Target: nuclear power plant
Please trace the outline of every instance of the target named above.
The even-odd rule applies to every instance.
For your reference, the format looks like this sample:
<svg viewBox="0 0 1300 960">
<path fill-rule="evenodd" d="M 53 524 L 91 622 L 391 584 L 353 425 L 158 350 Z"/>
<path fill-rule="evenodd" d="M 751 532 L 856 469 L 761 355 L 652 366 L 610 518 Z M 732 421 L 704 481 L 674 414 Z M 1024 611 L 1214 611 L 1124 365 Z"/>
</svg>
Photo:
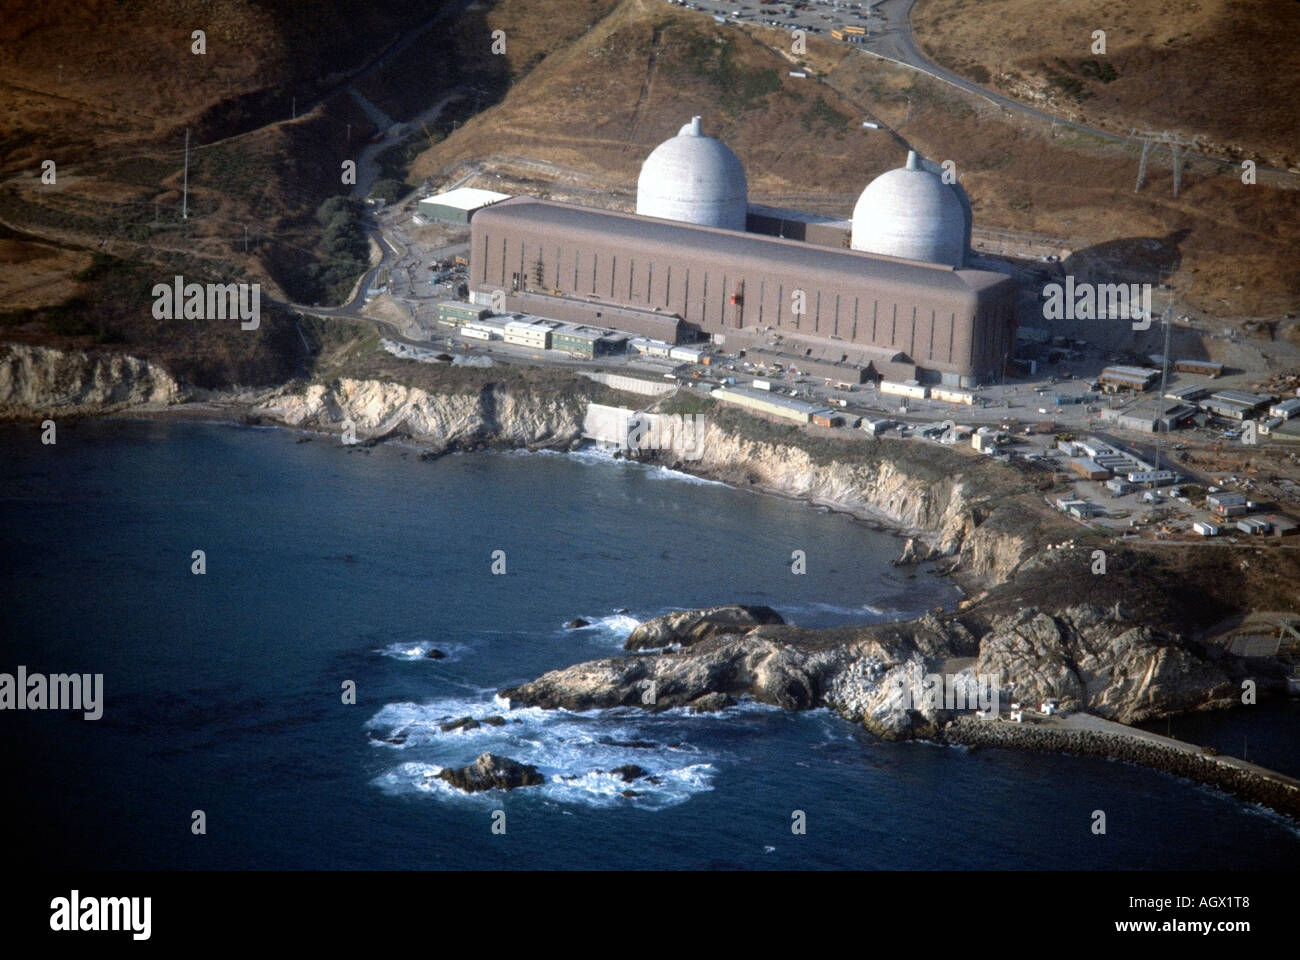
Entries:
<svg viewBox="0 0 1300 960">
<path fill-rule="evenodd" d="M 796 361 L 803 372 L 842 382 L 861 382 L 873 376 L 968 387 L 1001 379 L 1015 342 L 1017 284 L 1005 274 L 967 268 L 971 231 L 970 202 L 958 184 L 945 184 L 937 166 L 909 151 L 904 166 L 879 175 L 862 192 L 848 221 L 750 204 L 744 165 L 724 143 L 705 134 L 698 116 L 649 154 L 640 171 L 635 215 L 525 197 L 511 197 L 478 210 L 471 219 L 470 301 L 487 305 L 496 291 L 504 294 L 507 309 L 559 321 L 607 327 L 676 344 L 704 339 L 759 359 Z"/>
</svg>

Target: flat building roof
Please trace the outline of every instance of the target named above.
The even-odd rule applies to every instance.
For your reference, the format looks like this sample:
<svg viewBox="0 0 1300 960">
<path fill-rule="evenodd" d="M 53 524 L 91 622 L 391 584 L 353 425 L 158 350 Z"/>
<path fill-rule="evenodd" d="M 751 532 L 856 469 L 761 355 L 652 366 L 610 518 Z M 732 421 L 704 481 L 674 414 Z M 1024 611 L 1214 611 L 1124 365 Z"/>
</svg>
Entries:
<svg viewBox="0 0 1300 960">
<path fill-rule="evenodd" d="M 485 206 L 509 199 L 511 195 L 488 190 L 466 187 L 460 187 L 449 191 L 424 198 L 420 202 L 440 205 L 467 211 L 473 211 Z"/>
<path fill-rule="evenodd" d="M 475 217 L 476 229 L 512 229 L 543 233 L 553 232 L 601 246 L 616 246 L 622 241 L 642 250 L 659 248 L 665 256 L 695 256 L 709 260 L 725 257 L 750 261 L 756 270 L 770 269 L 776 261 L 789 268 L 820 273 L 841 283 L 871 283 L 914 295 L 947 295 L 964 300 L 999 284 L 1015 284 L 1007 274 L 902 259 L 756 234 L 566 204 L 518 195 L 494 205 Z"/>
</svg>

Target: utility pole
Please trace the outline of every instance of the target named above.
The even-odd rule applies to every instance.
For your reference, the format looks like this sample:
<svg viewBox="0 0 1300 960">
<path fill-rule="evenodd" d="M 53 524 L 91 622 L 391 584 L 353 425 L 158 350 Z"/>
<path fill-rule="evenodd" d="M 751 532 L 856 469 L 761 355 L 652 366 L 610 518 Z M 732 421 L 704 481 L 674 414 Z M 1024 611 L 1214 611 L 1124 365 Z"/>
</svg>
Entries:
<svg viewBox="0 0 1300 960">
<path fill-rule="evenodd" d="M 186 131 L 185 150 L 184 183 L 183 184 L 183 219 L 188 219 L 187 196 L 188 198 L 188 170 L 189 132 L 188 127 Z"/>
</svg>

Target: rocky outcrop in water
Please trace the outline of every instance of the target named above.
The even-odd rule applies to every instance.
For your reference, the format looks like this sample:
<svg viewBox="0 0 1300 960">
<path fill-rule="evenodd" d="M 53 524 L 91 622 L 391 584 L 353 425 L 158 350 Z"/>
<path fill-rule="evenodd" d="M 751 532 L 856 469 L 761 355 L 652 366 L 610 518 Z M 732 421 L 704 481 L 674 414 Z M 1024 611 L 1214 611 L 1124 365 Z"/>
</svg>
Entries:
<svg viewBox="0 0 1300 960">
<path fill-rule="evenodd" d="M 774 610 L 768 606 L 731 604 L 699 610 L 673 612 L 644 621 L 631 632 L 624 645 L 626 650 L 639 650 L 672 646 L 690 646 L 702 640 L 727 634 L 743 634 L 755 627 L 768 624 L 785 624 L 784 619 Z"/>
<path fill-rule="evenodd" d="M 438 776 L 464 792 L 477 792 L 495 789 L 510 790 L 544 783 L 544 778 L 533 765 L 522 764 L 507 757 L 500 757 L 490 753 L 483 753 L 473 764 L 460 768 L 447 768 L 440 771 Z"/>
<path fill-rule="evenodd" d="M 101 413 L 141 404 L 173 404 L 185 398 L 177 382 L 163 367 L 149 361 L 123 354 L 57 350 L 52 348 L 17 344 L 0 344 L 0 417 L 23 418 L 40 415 Z"/>
<path fill-rule="evenodd" d="M 1207 656 L 1159 631 L 1121 619 L 1123 611 L 1081 604 L 1054 615 L 1032 608 L 996 618 L 977 636 L 957 617 L 928 614 L 911 623 L 827 631 L 805 631 L 785 624 L 717 632 L 661 653 L 601 659 L 557 670 L 502 693 L 515 703 L 576 711 L 616 707 L 718 709 L 743 698 L 797 710 L 826 706 L 886 738 L 932 737 L 956 715 L 945 703 L 925 699 L 926 679 L 940 674 L 977 691 L 982 680 L 1004 709 L 1015 699 L 1030 704 L 1055 698 L 1064 710 L 1083 710 L 1124 724 L 1191 710 L 1227 706 L 1239 695 L 1244 670 L 1237 658 Z M 712 609 L 670 615 L 680 629 L 707 623 Z M 1262 689 L 1281 686 L 1282 679 L 1253 673 Z"/>
<path fill-rule="evenodd" d="M 814 649 L 754 635 L 738 636 L 724 635 L 697 642 L 685 650 L 650 656 L 626 656 L 593 661 L 549 672 L 538 679 L 501 692 L 513 702 L 533 706 L 579 710 L 635 706 L 657 711 L 678 707 L 713 710 L 742 697 L 791 709 L 807 709 L 821 704 L 823 679 L 840 671 L 860 652 L 854 647 L 828 645 Z"/>
</svg>

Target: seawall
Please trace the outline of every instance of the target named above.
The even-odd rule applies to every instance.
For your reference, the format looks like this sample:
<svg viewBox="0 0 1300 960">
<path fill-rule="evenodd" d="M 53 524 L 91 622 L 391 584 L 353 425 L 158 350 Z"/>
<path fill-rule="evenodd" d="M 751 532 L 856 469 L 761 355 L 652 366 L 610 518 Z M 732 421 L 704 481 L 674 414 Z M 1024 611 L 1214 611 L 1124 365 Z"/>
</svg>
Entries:
<svg viewBox="0 0 1300 960">
<path fill-rule="evenodd" d="M 1057 725 L 1021 724 L 962 718 L 945 725 L 935 738 L 941 742 L 976 747 L 999 747 L 1033 752 L 1081 755 L 1120 760 L 1137 764 L 1222 789 L 1248 802 L 1257 803 L 1300 820 L 1300 781 L 1235 758 L 1205 754 L 1194 746 L 1146 734 L 1142 731 L 1124 732 L 1107 729 L 1067 729 Z"/>
</svg>

